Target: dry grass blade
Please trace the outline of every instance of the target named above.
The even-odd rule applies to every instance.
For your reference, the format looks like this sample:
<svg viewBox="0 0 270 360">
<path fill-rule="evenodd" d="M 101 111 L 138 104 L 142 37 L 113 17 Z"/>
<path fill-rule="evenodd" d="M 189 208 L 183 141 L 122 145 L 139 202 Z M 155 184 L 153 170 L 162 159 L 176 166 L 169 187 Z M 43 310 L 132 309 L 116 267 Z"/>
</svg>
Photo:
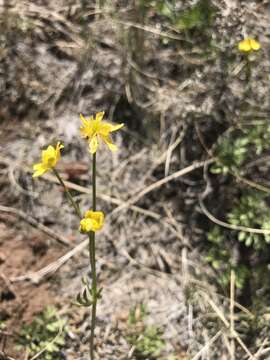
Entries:
<svg viewBox="0 0 270 360">
<path fill-rule="evenodd" d="M 25 281 L 29 280 L 36 284 L 37 284 L 46 276 L 55 272 L 70 259 L 84 249 L 88 244 L 88 240 L 85 240 L 64 255 L 59 258 L 45 267 L 35 272 L 31 272 L 27 274 L 16 277 L 10 279 L 11 282 Z"/>
<path fill-rule="evenodd" d="M 270 234 L 270 229 L 259 229 L 247 227 L 239 225 L 230 224 L 220 220 L 213 216 L 206 207 L 202 199 L 199 199 L 200 206 L 204 214 L 213 222 L 218 225 L 228 229 L 250 233 L 266 235 Z"/>
<path fill-rule="evenodd" d="M 46 226 L 40 223 L 32 217 L 30 215 L 26 214 L 22 211 L 14 208 L 0 205 L 0 212 L 3 212 L 15 215 L 16 216 L 23 220 L 32 226 L 38 229 L 55 240 L 62 244 L 66 246 L 70 246 L 70 241 L 65 237 L 61 235 L 56 233 L 52 230 Z"/>
<path fill-rule="evenodd" d="M 214 311 L 224 324 L 226 328 L 226 329 L 230 330 L 230 324 L 228 320 L 226 318 L 222 311 L 215 303 L 212 299 L 210 299 L 209 295 L 201 292 L 201 293 L 206 300 L 212 308 Z M 241 339 L 238 334 L 234 329 L 232 332 L 233 337 L 235 338 L 238 343 L 246 353 L 248 355 L 251 360 L 255 360 L 256 359 L 252 354 L 244 343 Z"/>
<path fill-rule="evenodd" d="M 222 335 L 222 331 L 220 329 L 203 347 L 195 356 L 190 359 L 193 360 L 199 360 L 204 354 L 218 338 Z"/>
<path fill-rule="evenodd" d="M 199 168 L 204 167 L 206 163 L 209 164 L 213 162 L 213 158 L 208 160 L 199 162 L 195 162 L 195 163 L 168 176 L 167 176 L 160 180 L 148 186 L 140 192 L 134 196 L 125 203 L 119 206 L 115 209 L 113 210 L 113 214 L 117 213 L 129 207 L 137 202 L 146 195 L 162 186 L 163 185 L 171 181 L 188 174 L 189 173 Z"/>
</svg>

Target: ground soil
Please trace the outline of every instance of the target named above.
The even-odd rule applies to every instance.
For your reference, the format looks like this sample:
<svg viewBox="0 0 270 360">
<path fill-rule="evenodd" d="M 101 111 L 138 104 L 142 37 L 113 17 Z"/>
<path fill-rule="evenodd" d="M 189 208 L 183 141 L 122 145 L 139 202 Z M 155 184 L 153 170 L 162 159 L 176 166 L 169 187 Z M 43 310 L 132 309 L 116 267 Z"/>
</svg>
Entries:
<svg viewBox="0 0 270 360">
<path fill-rule="evenodd" d="M 12 356 L 18 355 L 15 349 L 14 342 L 22 324 L 30 324 L 36 314 L 40 312 L 48 305 L 55 305 L 59 300 L 52 281 L 45 280 L 36 285 L 28 281 L 17 281 L 11 282 L 10 280 L 39 269 L 45 266 L 63 254 L 63 247 L 57 246 L 48 247 L 47 238 L 43 235 L 34 230 L 29 229 L 27 235 L 23 234 L 9 226 L 17 220 L 12 216 L 5 216 L 1 215 L 0 232 L 0 319 L 5 321 L 6 336 L 1 336 L 2 346 L 1 350 Z M 12 330 L 11 336 L 9 335 Z"/>
</svg>

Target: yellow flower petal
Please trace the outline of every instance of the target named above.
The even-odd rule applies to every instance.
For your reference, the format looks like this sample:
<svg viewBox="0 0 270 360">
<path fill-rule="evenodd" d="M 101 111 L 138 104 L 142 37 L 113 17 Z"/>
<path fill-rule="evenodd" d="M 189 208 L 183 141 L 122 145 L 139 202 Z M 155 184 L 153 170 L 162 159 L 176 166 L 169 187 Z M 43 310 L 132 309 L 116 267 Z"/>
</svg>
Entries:
<svg viewBox="0 0 270 360">
<path fill-rule="evenodd" d="M 110 132 L 113 132 L 122 128 L 124 125 L 122 122 L 121 124 L 117 124 L 115 125 L 111 124 L 111 128 Z"/>
<path fill-rule="evenodd" d="M 123 124 L 118 124 L 114 125 L 107 122 L 102 122 L 99 127 L 98 130 L 99 135 L 108 136 L 110 132 L 113 132 L 123 127 L 125 125 Z"/>
<path fill-rule="evenodd" d="M 116 150 L 118 149 L 116 145 L 114 144 L 113 143 L 109 136 L 102 136 L 102 139 L 112 152 L 118 151 Z"/>
<path fill-rule="evenodd" d="M 91 133 L 91 131 L 89 127 L 80 126 L 80 132 L 82 137 L 85 138 L 89 137 Z"/>
<path fill-rule="evenodd" d="M 261 47 L 260 43 L 254 39 L 250 38 L 247 38 L 239 42 L 238 47 L 239 50 L 243 52 L 250 52 L 254 50 L 255 51 L 259 50 Z"/>
<path fill-rule="evenodd" d="M 96 211 L 88 210 L 90 211 L 86 211 L 85 216 L 85 218 L 89 218 L 94 220 L 98 222 L 99 223 L 103 223 L 104 221 L 104 213 L 100 211 Z"/>
<path fill-rule="evenodd" d="M 33 167 L 34 172 L 32 176 L 33 177 L 38 177 L 44 174 L 48 169 L 45 167 L 44 167 L 42 163 L 38 163 L 40 164 L 34 164 Z"/>
<path fill-rule="evenodd" d="M 42 174 L 51 169 L 55 167 L 61 155 L 60 152 L 63 147 L 64 149 L 64 145 L 59 142 L 58 142 L 55 148 L 53 146 L 49 145 L 46 150 L 43 150 L 41 156 L 41 163 L 35 164 L 33 167 L 34 172 L 33 177 L 41 176 Z"/>
<path fill-rule="evenodd" d="M 122 128 L 125 124 L 111 124 L 103 120 L 105 112 L 98 112 L 95 117 L 91 116 L 89 120 L 86 120 L 82 114 L 79 115 L 83 123 L 80 127 L 81 136 L 89 141 L 89 150 L 91 154 L 95 154 L 98 148 L 100 138 L 104 141 L 111 151 L 117 151 L 117 146 L 113 144 L 113 143 L 110 137 L 110 133 Z"/>
<path fill-rule="evenodd" d="M 252 49 L 256 51 L 258 51 L 261 47 L 260 43 L 257 41 L 253 39 L 250 39 L 250 44 Z"/>
<path fill-rule="evenodd" d="M 88 232 L 92 231 L 93 225 L 93 221 L 90 219 L 85 219 L 85 218 L 80 221 L 80 231 L 84 233 L 88 233 Z"/>
<path fill-rule="evenodd" d="M 98 112 L 96 115 L 95 119 L 97 122 L 101 122 L 105 114 L 104 110 L 103 112 Z"/>
<path fill-rule="evenodd" d="M 42 163 L 46 163 L 55 157 L 55 149 L 51 145 L 47 147 L 47 149 L 42 151 Z"/>
<path fill-rule="evenodd" d="M 86 120 L 84 116 L 81 114 L 80 113 L 80 118 L 84 125 L 87 126 L 88 122 L 88 120 Z"/>
<path fill-rule="evenodd" d="M 91 154 L 97 153 L 96 152 L 97 150 L 99 145 L 98 141 L 97 136 L 93 136 L 95 137 L 92 137 L 89 143 L 89 150 Z"/>
<path fill-rule="evenodd" d="M 238 47 L 239 50 L 245 52 L 249 52 L 251 50 L 250 41 L 249 43 L 248 39 L 246 39 L 244 40 L 239 42 Z"/>
<path fill-rule="evenodd" d="M 60 150 L 64 148 L 64 145 L 59 142 L 58 142 L 56 146 L 55 153 L 56 151 L 56 161 L 58 161 L 60 159 L 61 155 Z"/>
<path fill-rule="evenodd" d="M 90 233 L 88 232 L 93 231 L 95 232 L 99 230 L 103 227 L 104 221 L 104 213 L 100 211 L 94 211 L 90 210 L 85 213 L 85 217 L 80 221 L 80 231 L 86 233 Z"/>
</svg>

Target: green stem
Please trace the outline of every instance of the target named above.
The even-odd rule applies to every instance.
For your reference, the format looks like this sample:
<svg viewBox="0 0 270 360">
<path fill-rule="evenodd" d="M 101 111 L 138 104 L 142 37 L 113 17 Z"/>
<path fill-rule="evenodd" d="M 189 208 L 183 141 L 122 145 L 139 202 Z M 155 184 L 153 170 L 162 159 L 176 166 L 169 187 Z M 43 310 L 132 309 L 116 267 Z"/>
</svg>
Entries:
<svg viewBox="0 0 270 360">
<path fill-rule="evenodd" d="M 93 154 L 92 171 L 92 207 L 93 211 L 96 211 L 96 153 Z"/>
<path fill-rule="evenodd" d="M 95 248 L 95 232 L 91 232 L 89 235 L 89 253 L 91 270 L 92 278 L 92 303 L 91 322 L 90 347 L 90 360 L 94 360 L 94 337 L 96 321 L 97 296 L 97 280 L 96 271 Z M 96 154 L 93 154 L 92 165 L 92 207 L 93 211 L 96 211 Z"/>
<path fill-rule="evenodd" d="M 92 278 L 92 302 L 91 319 L 91 323 L 90 346 L 90 360 L 94 360 L 94 337 L 96 321 L 96 317 L 97 297 L 97 280 L 96 273 L 95 252 L 95 232 L 91 232 L 89 236 L 89 250 L 90 262 Z"/>
<path fill-rule="evenodd" d="M 252 73 L 252 66 L 251 61 L 248 54 L 247 53 L 246 62 L 246 78 L 248 89 L 250 86 L 251 79 Z"/>
<path fill-rule="evenodd" d="M 55 175 L 64 189 L 66 195 L 70 203 L 73 207 L 78 217 L 81 219 L 82 217 L 81 211 L 79 206 L 74 200 L 70 192 L 64 182 L 57 170 L 54 168 L 53 167 L 53 171 Z"/>
</svg>

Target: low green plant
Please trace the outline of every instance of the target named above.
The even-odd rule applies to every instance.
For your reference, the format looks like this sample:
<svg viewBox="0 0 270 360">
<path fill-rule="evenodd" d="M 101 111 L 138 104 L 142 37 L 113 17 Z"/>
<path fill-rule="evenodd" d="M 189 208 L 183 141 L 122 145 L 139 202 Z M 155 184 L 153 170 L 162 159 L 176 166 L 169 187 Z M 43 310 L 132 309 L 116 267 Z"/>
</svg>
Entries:
<svg viewBox="0 0 270 360">
<path fill-rule="evenodd" d="M 29 356 L 33 356 L 40 352 L 42 352 L 38 359 L 51 360 L 55 360 L 62 359 L 60 351 L 63 347 L 65 343 L 66 327 L 66 321 L 58 315 L 56 308 L 50 306 L 44 309 L 45 310 L 35 317 L 31 324 L 23 326 L 20 332 L 19 342 L 18 348 L 21 349 L 28 350 Z"/>
<path fill-rule="evenodd" d="M 216 10 L 212 4 L 211 0 L 200 0 L 192 6 L 187 9 L 183 11 L 178 10 L 176 5 L 176 1 L 171 0 L 171 1 L 158 0 L 152 1 L 150 3 L 151 8 L 154 8 L 157 13 L 162 16 L 166 17 L 175 28 L 179 30 L 183 30 L 187 31 L 190 30 L 197 29 L 201 30 L 209 27 L 212 23 L 216 14 Z"/>
<path fill-rule="evenodd" d="M 242 126 L 241 131 L 230 132 L 220 138 L 216 147 L 215 154 L 218 158 L 217 162 L 211 167 L 211 172 L 217 174 L 228 174 L 230 171 L 238 173 L 241 171 L 241 167 L 245 162 L 247 160 L 261 153 L 269 148 L 270 138 L 270 125 L 265 123 L 260 123 L 253 126 L 248 125 L 246 126 Z"/>
<path fill-rule="evenodd" d="M 204 29 L 211 26 L 215 16 L 216 11 L 212 4 L 210 0 L 199 0 L 195 5 L 183 12 L 176 21 L 176 27 L 181 30 L 191 30 L 195 28 L 198 29 Z"/>
<path fill-rule="evenodd" d="M 208 248 L 205 260 L 211 265 L 214 270 L 219 271 L 219 275 L 216 281 L 223 287 L 228 287 L 230 280 L 230 273 L 233 268 L 236 276 L 236 286 L 241 289 L 250 275 L 250 271 L 244 263 L 235 263 L 232 256 L 232 249 L 237 242 L 242 242 L 247 248 L 252 247 L 256 251 L 258 256 L 262 255 L 270 242 L 270 234 L 266 233 L 259 234 L 252 229 L 270 229 L 270 216 L 267 201 L 267 194 L 253 189 L 249 189 L 244 191 L 232 204 L 231 210 L 226 214 L 227 222 L 233 225 L 240 226 L 246 229 L 251 229 L 246 231 L 238 231 L 232 232 L 218 226 L 213 226 L 207 235 L 208 244 Z M 263 260 L 253 268 L 253 276 L 265 269 L 265 260 Z"/>
<path fill-rule="evenodd" d="M 268 207 L 266 202 L 267 194 L 262 192 L 256 191 L 255 189 L 244 192 L 234 205 L 231 211 L 227 215 L 228 220 L 230 224 L 243 226 L 248 228 L 269 229 L 270 227 L 270 216 Z M 237 235 L 237 239 L 242 242 L 244 242 L 247 247 L 253 246 L 257 250 L 263 249 L 265 245 L 270 243 L 270 234 L 259 234 L 251 232 L 241 231 Z"/>
<path fill-rule="evenodd" d="M 226 289 L 230 283 L 230 278 L 231 270 L 234 270 L 236 279 L 236 288 L 242 289 L 249 274 L 247 267 L 242 264 L 233 264 L 233 258 L 231 252 L 231 248 L 230 243 L 226 237 L 226 234 L 224 230 L 218 226 L 213 226 L 213 228 L 209 231 L 207 235 L 208 243 L 208 249 L 206 254 L 205 259 L 211 266 L 214 270 L 218 272 L 217 283 L 224 289 Z"/>
<path fill-rule="evenodd" d="M 138 306 L 133 307 L 130 311 L 128 321 L 129 328 L 128 329 L 127 341 L 135 348 L 135 352 L 136 356 L 140 359 L 155 359 L 161 352 L 165 344 L 162 338 L 163 331 L 155 325 L 149 326 L 144 323 L 148 313 L 143 303 Z"/>
<path fill-rule="evenodd" d="M 221 173 L 225 175 L 231 171 L 237 171 L 246 159 L 248 152 L 249 139 L 246 137 L 240 137 L 235 139 L 234 137 L 224 137 L 219 143 L 217 147 L 216 152 L 218 156 L 218 160 L 211 168 L 211 172 L 215 174 L 221 174 Z"/>
</svg>

